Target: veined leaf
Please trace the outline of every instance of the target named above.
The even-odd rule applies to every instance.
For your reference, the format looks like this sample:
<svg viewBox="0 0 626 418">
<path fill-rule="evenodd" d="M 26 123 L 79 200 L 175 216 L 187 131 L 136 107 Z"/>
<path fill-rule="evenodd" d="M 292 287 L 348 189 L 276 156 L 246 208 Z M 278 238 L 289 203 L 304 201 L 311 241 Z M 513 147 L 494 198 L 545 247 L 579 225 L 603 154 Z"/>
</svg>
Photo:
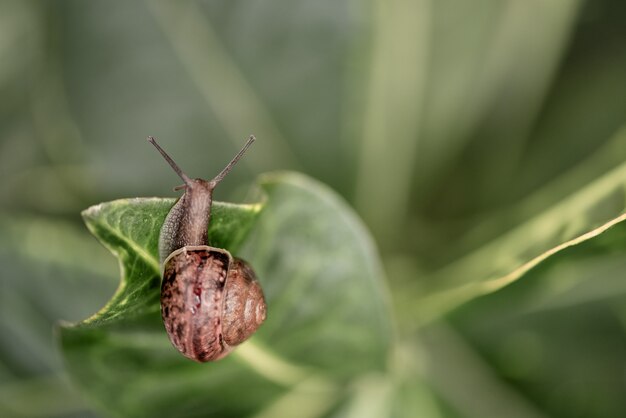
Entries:
<svg viewBox="0 0 626 418">
<path fill-rule="evenodd" d="M 247 205 L 215 203 L 209 233 L 210 242 L 248 260 L 255 269 L 264 289 L 268 305 L 268 319 L 256 335 L 221 361 L 200 365 L 183 358 L 169 343 L 160 318 L 159 308 L 160 270 L 157 253 L 159 229 L 174 200 L 170 199 L 130 199 L 101 204 L 84 212 L 88 228 L 119 258 L 122 271 L 120 286 L 108 304 L 94 316 L 76 325 L 64 325 L 59 329 L 62 349 L 71 377 L 106 411 L 121 416 L 240 416 L 276 407 L 299 391 L 317 393 L 316 399 L 330 407 L 341 392 L 337 389 L 357 376 L 385 368 L 391 336 L 391 326 L 377 253 L 367 233 L 353 213 L 332 191 L 301 175 L 289 173 L 265 175 L 259 182 L 267 197 L 263 204 Z"/>
</svg>

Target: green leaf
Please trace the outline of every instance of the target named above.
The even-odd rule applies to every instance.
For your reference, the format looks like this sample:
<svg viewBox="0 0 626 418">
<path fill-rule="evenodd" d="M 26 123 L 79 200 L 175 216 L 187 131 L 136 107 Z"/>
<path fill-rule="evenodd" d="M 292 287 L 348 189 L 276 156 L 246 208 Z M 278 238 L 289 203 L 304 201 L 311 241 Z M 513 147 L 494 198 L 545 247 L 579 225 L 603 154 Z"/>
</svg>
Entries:
<svg viewBox="0 0 626 418">
<path fill-rule="evenodd" d="M 595 238 L 567 248 L 551 257 L 527 273 L 524 278 L 497 292 L 473 300 L 447 317 L 467 342 L 506 382 L 515 386 L 548 416 L 571 417 L 583 415 L 590 416 L 621 417 L 626 407 L 623 378 L 625 335 L 626 284 L 623 273 L 626 268 L 626 223 L 621 222 Z"/>
<path fill-rule="evenodd" d="M 122 416 L 239 416 L 261 411 L 276 411 L 298 399 L 314 400 L 329 409 L 341 394 L 340 386 L 365 373 L 384 370 L 391 337 L 391 325 L 378 257 L 369 235 L 351 210 L 329 189 L 301 175 L 290 173 L 277 173 L 263 176 L 259 184 L 267 196 L 262 204 L 249 205 L 215 204 L 208 236 L 212 243 L 248 260 L 259 275 L 268 303 L 268 319 L 256 334 L 226 358 L 215 363 L 197 364 L 182 357 L 170 344 L 164 331 L 159 312 L 159 270 L 157 251 L 159 230 L 165 216 L 174 201 L 170 199 L 130 199 L 101 204 L 83 212 L 88 227 L 120 260 L 122 278 L 119 288 L 108 304 L 94 316 L 78 324 L 60 326 L 59 335 L 66 364 L 71 376 L 105 411 Z"/>
<path fill-rule="evenodd" d="M 624 191 L 626 187 L 626 164 L 622 164 L 571 196 L 472 253 L 434 274 L 429 278 L 432 285 L 418 305 L 413 304 L 412 313 L 423 322 L 431 319 L 472 299 L 498 290 L 514 282 L 551 257 L 571 247 L 576 246 L 596 237 L 626 220 Z M 406 306 L 411 306 L 412 301 L 405 301 Z"/>
</svg>

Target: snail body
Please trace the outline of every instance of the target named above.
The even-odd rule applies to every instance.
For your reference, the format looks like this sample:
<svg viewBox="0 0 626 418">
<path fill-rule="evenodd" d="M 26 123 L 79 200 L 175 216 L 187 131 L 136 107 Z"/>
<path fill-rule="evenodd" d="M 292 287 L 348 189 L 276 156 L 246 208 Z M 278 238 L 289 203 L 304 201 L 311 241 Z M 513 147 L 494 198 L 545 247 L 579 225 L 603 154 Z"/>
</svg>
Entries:
<svg viewBox="0 0 626 418">
<path fill-rule="evenodd" d="M 182 187 L 185 192 L 168 213 L 161 229 L 159 240 L 159 254 L 163 269 L 163 278 L 161 288 L 161 315 L 170 341 L 179 352 L 190 359 L 200 362 L 217 360 L 227 355 L 234 347 L 249 338 L 266 319 L 266 305 L 261 287 L 252 268 L 244 261 L 231 255 L 227 250 L 209 246 L 207 232 L 210 219 L 213 190 L 241 157 L 254 140 L 251 136 L 247 143 L 226 167 L 213 180 L 192 179 L 184 174 L 153 138 L 149 137 L 149 141 L 155 146 L 185 183 Z"/>
</svg>

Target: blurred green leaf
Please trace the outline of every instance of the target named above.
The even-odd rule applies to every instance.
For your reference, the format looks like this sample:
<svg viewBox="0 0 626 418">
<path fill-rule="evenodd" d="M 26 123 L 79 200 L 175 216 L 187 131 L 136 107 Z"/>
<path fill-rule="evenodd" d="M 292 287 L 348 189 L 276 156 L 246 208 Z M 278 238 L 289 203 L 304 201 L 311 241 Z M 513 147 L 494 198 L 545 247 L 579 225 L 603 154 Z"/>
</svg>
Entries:
<svg viewBox="0 0 626 418">
<path fill-rule="evenodd" d="M 94 316 L 74 326 L 64 325 L 60 331 L 63 352 L 70 374 L 105 410 L 126 416 L 241 416 L 265 408 L 276 411 L 298 399 L 298 393 L 316 393 L 316 405 L 333 406 L 340 386 L 362 374 L 385 369 L 391 334 L 391 327 L 385 291 L 375 249 L 365 229 L 346 205 L 329 189 L 301 175 L 288 173 L 265 175 L 259 183 L 267 196 L 262 214 L 258 216 L 262 205 L 237 205 L 216 203 L 209 232 L 211 242 L 249 260 L 260 278 L 268 301 L 268 318 L 257 334 L 227 358 L 215 363 L 199 365 L 184 358 L 170 345 L 161 323 L 159 311 L 159 269 L 157 251 L 159 229 L 173 199 L 130 199 L 101 204 L 85 211 L 84 216 L 89 228 L 120 260 L 123 278 L 117 292 L 106 306 Z M 240 252 L 239 247 L 250 226 L 254 232 Z"/>
<path fill-rule="evenodd" d="M 48 374 L 59 371 L 62 365 L 53 339 L 53 326 L 59 319 L 76 320 L 83 318 L 105 302 L 115 289 L 114 275 L 115 263 L 103 248 L 79 226 L 66 221 L 29 215 L 0 212 L 0 264 L 4 266 L 0 282 L 0 306 L 2 310 L 0 317 L 0 344 L 1 362 L 10 375 L 21 380 L 40 377 L 40 373 Z M 0 382 L 5 382 L 9 377 L 0 372 Z"/>
<path fill-rule="evenodd" d="M 529 401 L 524 395 L 502 381 L 494 370 L 452 329 L 444 324 L 438 323 L 423 329 L 419 332 L 421 349 L 424 353 L 425 361 L 424 371 L 425 379 L 435 391 L 456 413 L 445 416 L 479 417 L 546 418 L 542 410 Z"/>
<path fill-rule="evenodd" d="M 274 161 L 274 165 L 279 164 L 293 166 L 296 160 L 289 143 L 285 141 L 279 128 L 272 119 L 270 111 L 246 79 L 240 68 L 234 61 L 222 44 L 209 19 L 202 11 L 201 6 L 193 1 L 187 3 L 155 1 L 146 4 L 170 42 L 180 61 L 228 134 L 229 138 L 238 145 L 241 138 L 241 120 L 255 127 L 255 133 L 264 139 L 275 153 L 255 153 L 248 157 L 248 163 L 255 164 L 263 156 Z M 214 76 L 206 77 L 207 72 Z"/>
<path fill-rule="evenodd" d="M 66 376 L 49 375 L 44 377 L 16 380 L 6 384 L 0 384 L 0 413 L 2 417 L 29 418 L 65 416 L 92 416 L 88 413 L 85 400 L 69 383 Z"/>
<path fill-rule="evenodd" d="M 622 164 L 586 187 L 539 215 L 531 219 L 474 252 L 441 270 L 430 277 L 431 288 L 424 291 L 425 295 L 418 305 L 412 305 L 413 312 L 420 321 L 426 321 L 478 296 L 493 292 L 515 281 L 542 262 L 560 251 L 593 238 L 625 220 L 626 164 Z"/>
<path fill-rule="evenodd" d="M 586 416 L 621 417 L 626 407 L 626 385 L 623 376 L 626 341 L 625 324 L 622 307 L 626 305 L 626 285 L 623 272 L 626 268 L 626 223 L 621 222 L 595 238 L 564 249 L 528 272 L 524 278 L 499 291 L 474 300 L 452 313 L 448 318 L 463 337 L 488 364 L 504 385 L 516 388 L 532 398 L 549 416 L 570 417 Z"/>
</svg>

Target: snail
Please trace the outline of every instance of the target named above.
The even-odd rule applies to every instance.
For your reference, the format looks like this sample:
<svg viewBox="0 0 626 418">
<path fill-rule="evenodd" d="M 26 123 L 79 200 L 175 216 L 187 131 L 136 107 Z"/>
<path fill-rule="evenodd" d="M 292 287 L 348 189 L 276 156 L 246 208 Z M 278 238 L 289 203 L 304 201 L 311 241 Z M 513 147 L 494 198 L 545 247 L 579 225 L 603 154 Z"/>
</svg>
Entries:
<svg viewBox="0 0 626 418">
<path fill-rule="evenodd" d="M 261 287 L 252 268 L 244 261 L 231 255 L 228 250 L 208 246 L 208 233 L 214 189 L 229 172 L 256 139 L 251 135 L 244 146 L 217 176 L 210 180 L 189 178 L 159 145 L 153 137 L 147 137 L 182 180 L 184 184 L 174 190 L 184 189 L 184 193 L 173 206 L 166 217 L 159 236 L 159 254 L 163 272 L 161 290 L 161 315 L 171 343 L 183 356 L 198 362 L 214 361 L 222 358 L 253 334 L 266 318 L 266 305 Z"/>
</svg>

